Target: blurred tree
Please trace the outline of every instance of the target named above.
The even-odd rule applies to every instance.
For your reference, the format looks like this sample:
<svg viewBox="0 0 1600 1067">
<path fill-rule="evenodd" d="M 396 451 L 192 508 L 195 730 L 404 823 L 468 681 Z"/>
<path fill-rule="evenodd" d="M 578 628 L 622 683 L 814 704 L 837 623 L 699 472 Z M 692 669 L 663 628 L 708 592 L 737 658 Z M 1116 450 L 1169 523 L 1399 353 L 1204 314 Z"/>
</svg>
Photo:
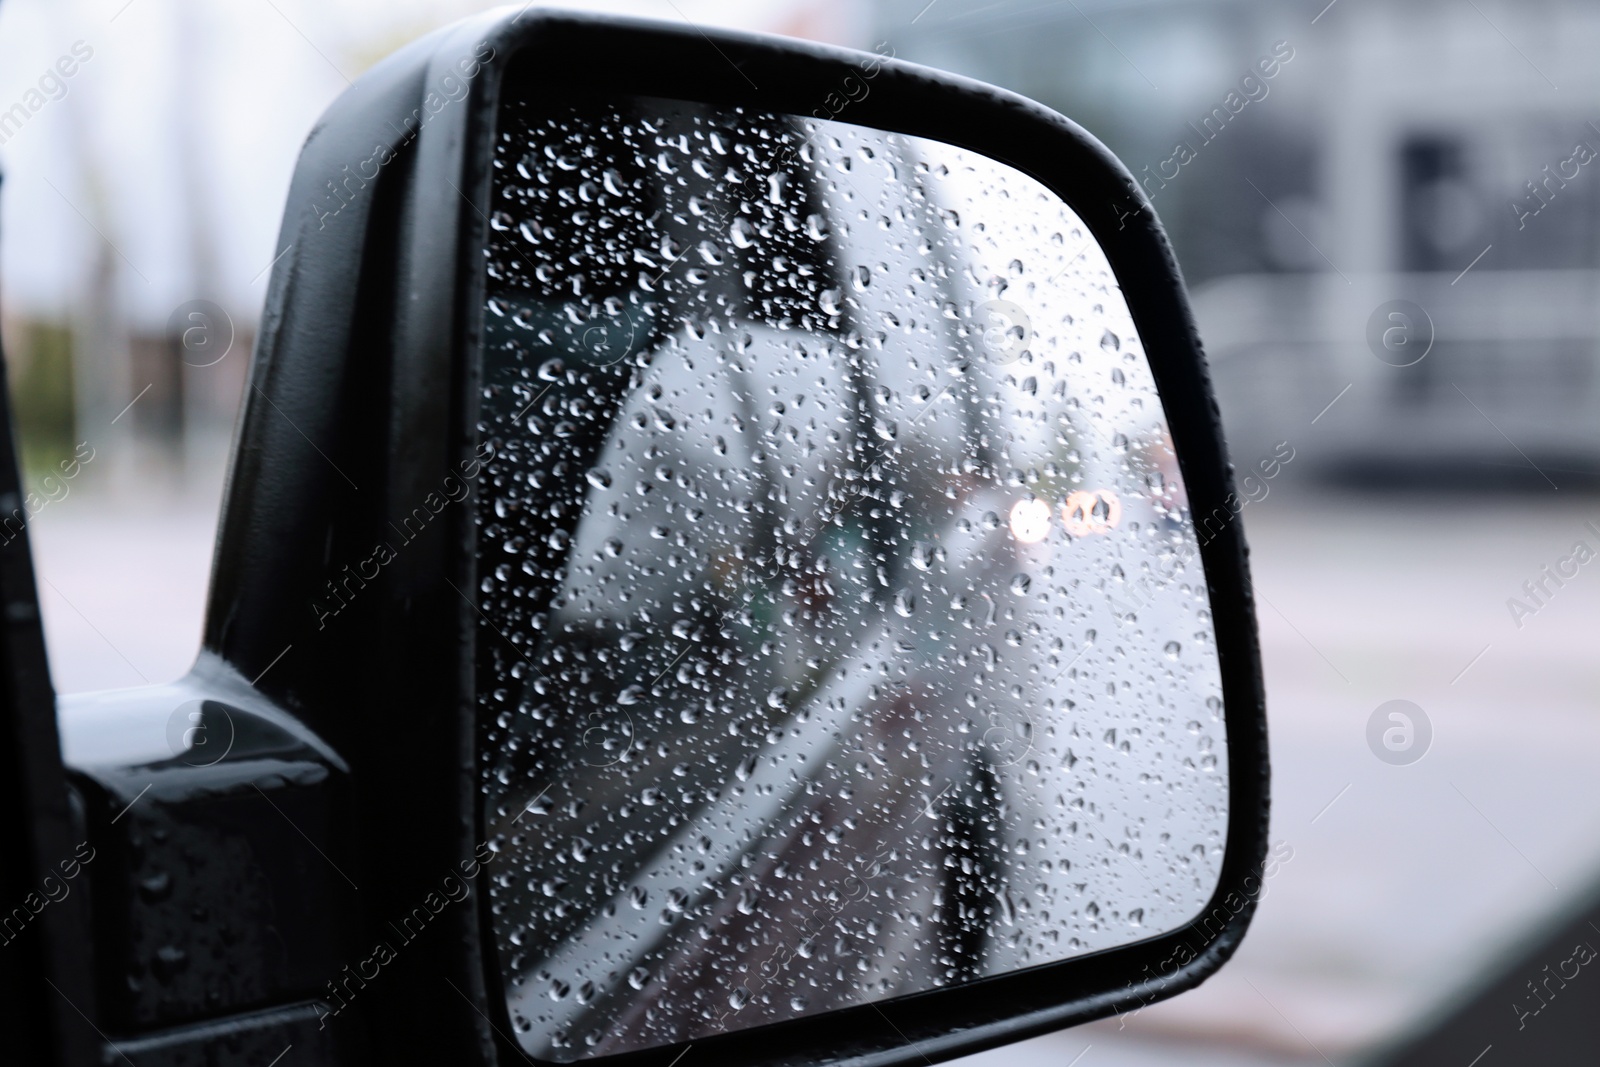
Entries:
<svg viewBox="0 0 1600 1067">
<path fill-rule="evenodd" d="M 17 433 L 25 479 L 30 479 L 48 471 L 74 451 L 76 426 L 74 396 L 73 338 L 69 327 L 61 323 L 34 320 L 20 323 L 16 335 L 17 352 L 13 362 L 12 383 Z"/>
</svg>

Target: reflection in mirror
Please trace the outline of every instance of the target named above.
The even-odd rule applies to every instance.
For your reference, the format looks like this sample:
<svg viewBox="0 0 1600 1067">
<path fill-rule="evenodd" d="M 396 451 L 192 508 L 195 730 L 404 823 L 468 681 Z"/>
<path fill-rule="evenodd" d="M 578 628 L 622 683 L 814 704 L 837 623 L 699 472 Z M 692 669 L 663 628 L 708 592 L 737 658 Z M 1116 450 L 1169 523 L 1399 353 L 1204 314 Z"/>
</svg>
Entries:
<svg viewBox="0 0 1600 1067">
<path fill-rule="evenodd" d="M 1152 375 L 1103 252 L 1071 210 L 1038 182 L 996 161 L 942 144 L 838 123 L 631 98 L 503 106 L 495 152 L 479 432 L 493 450 L 479 523 L 478 695 L 485 828 L 496 851 L 491 918 L 510 1019 L 525 1051 L 556 1062 L 647 1048 L 939 988 L 1124 945 L 1178 928 L 1199 913 L 1217 885 L 1228 821 L 1228 774 L 1219 671 L 1197 541 Z"/>
</svg>

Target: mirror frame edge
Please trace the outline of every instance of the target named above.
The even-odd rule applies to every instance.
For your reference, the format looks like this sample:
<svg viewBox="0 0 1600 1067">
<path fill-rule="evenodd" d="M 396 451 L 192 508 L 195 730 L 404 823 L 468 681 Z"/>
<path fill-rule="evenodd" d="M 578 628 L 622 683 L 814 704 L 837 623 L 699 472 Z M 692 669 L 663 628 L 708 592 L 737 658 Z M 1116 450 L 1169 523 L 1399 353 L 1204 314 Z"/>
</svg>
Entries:
<svg viewBox="0 0 1600 1067">
<path fill-rule="evenodd" d="M 637 19 L 535 11 L 495 26 L 493 73 L 472 88 L 468 108 L 463 206 L 458 219 L 459 257 L 478 253 L 486 239 L 491 176 L 490 149 L 502 92 L 524 52 L 539 51 L 539 73 L 525 85 L 662 97 L 806 116 L 843 77 L 874 64 L 871 92 L 831 117 L 835 120 L 942 141 L 986 155 L 1039 181 L 1076 212 L 1105 251 L 1141 337 L 1174 441 L 1194 517 L 1209 516 L 1235 493 L 1217 406 L 1182 276 L 1167 235 L 1132 175 L 1104 145 L 1071 120 L 1007 90 L 890 58 L 792 39 Z M 1200 984 L 1236 951 L 1255 908 L 1266 854 L 1269 785 L 1264 692 L 1245 542 L 1236 511 L 1216 535 L 1199 546 L 1216 627 L 1230 770 L 1228 837 L 1217 888 L 1205 907 L 1181 928 L 1142 942 L 968 984 L 700 1039 L 726 1048 L 730 1062 L 841 1062 L 882 1067 L 961 1055 L 1154 1002 Z M 1012 990 L 1056 970 L 1130 959 L 1135 953 L 1173 959 L 1187 951 L 1188 957 L 1167 976 L 1128 980 L 1106 990 L 1018 1013 L 1014 994 L 1002 993 L 981 1021 L 951 1005 L 976 1000 L 980 987 Z M 459 418 L 474 427 L 484 279 L 479 270 L 462 280 L 459 371 L 470 377 Z M 873 1022 L 888 1040 L 839 1033 L 819 1045 L 803 1039 L 808 1023 L 846 1031 L 846 1017 Z M 618 1067 L 670 1062 L 685 1043 L 602 1057 Z M 1201 924 L 1222 910 L 1228 915 L 1220 930 L 1204 934 Z M 485 915 L 484 959 L 492 962 L 494 941 Z M 769 1048 L 792 1043 L 795 1051 L 774 1059 Z M 884 1008 L 892 1005 L 897 1018 L 886 1029 Z M 604 66 L 585 58 L 605 54 Z"/>
</svg>

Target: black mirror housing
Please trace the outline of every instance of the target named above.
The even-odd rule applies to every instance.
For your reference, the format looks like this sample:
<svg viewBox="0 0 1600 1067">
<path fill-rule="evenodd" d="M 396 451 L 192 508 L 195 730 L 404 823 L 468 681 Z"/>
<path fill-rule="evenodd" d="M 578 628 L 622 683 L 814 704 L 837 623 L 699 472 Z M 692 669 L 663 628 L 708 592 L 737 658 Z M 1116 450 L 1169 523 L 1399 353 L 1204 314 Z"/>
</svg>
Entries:
<svg viewBox="0 0 1600 1067">
<path fill-rule="evenodd" d="M 1264 700 L 1246 554 L 1220 420 L 1172 247 L 1133 177 L 1099 142 L 1068 119 L 1011 93 L 888 58 L 805 43 L 629 20 L 527 11 L 468 20 L 415 43 L 369 72 L 333 106 L 308 139 L 292 182 L 220 531 L 204 646 L 302 722 L 350 764 L 350 862 L 361 899 L 347 908 L 350 958 L 359 959 L 448 874 L 483 860 L 485 833 L 478 795 L 474 647 L 483 626 L 473 596 L 476 494 L 470 488 L 487 458 L 476 433 L 491 151 L 501 99 L 591 90 L 820 117 L 943 142 L 989 156 L 1036 179 L 1072 207 L 1104 249 L 1147 350 L 1194 515 L 1227 516 L 1200 548 L 1214 619 L 1226 712 L 1230 813 L 1221 878 L 1210 905 L 1187 927 L 1127 946 L 969 984 L 705 1039 L 696 1053 L 734 1064 L 896 1064 L 938 1060 L 1139 1007 L 1198 985 L 1236 950 L 1255 906 L 1266 849 L 1268 777 Z M 486 892 L 447 907 L 351 1004 L 374 1021 L 369 1038 L 378 1054 L 486 1064 L 522 1059 L 495 985 Z M 670 1065 L 683 1048 L 674 1045 L 606 1058 L 616 1062 Z"/>
</svg>

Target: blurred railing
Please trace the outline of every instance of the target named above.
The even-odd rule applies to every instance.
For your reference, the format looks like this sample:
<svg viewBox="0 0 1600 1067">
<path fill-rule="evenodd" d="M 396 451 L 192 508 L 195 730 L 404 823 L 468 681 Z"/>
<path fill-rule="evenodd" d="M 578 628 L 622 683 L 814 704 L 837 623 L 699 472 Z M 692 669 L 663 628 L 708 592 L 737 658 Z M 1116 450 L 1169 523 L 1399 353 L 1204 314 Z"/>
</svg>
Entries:
<svg viewBox="0 0 1600 1067">
<path fill-rule="evenodd" d="M 1511 467 L 1538 477 L 1537 470 L 1553 466 L 1571 474 L 1600 468 L 1600 270 L 1494 272 L 1480 269 L 1457 275 L 1426 273 L 1352 276 L 1329 274 L 1240 275 L 1197 288 L 1193 298 L 1235 461 L 1245 463 L 1288 439 L 1310 469 L 1384 477 L 1385 473 L 1495 474 Z"/>
</svg>

